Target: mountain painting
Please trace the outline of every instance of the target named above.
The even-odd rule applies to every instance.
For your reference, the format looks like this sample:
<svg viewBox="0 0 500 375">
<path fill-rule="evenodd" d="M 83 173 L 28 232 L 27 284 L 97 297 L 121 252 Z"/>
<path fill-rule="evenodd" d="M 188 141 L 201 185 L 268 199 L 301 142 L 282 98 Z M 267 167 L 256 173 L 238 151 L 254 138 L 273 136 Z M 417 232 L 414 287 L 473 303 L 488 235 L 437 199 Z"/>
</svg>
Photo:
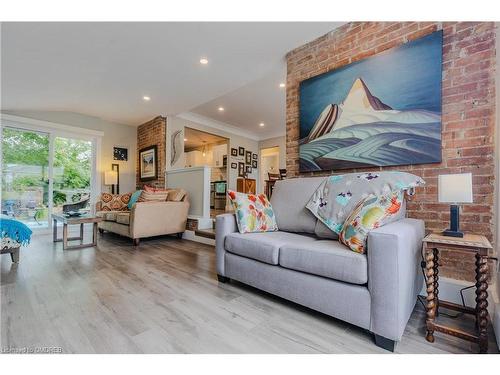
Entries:
<svg viewBox="0 0 500 375">
<path fill-rule="evenodd" d="M 299 151 L 301 172 L 369 167 L 437 163 L 441 161 L 441 99 L 442 63 L 442 30 L 385 52 L 301 82 L 300 89 L 300 136 Z"/>
</svg>

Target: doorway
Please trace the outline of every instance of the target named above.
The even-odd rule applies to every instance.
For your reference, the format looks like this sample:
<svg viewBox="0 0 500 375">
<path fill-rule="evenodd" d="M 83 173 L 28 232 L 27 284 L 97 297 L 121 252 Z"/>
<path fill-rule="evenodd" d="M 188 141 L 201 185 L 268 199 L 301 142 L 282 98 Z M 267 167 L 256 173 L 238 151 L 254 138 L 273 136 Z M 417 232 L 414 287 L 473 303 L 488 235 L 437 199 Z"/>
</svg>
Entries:
<svg viewBox="0 0 500 375">
<path fill-rule="evenodd" d="M 260 188 L 262 193 L 266 192 L 266 186 L 269 180 L 269 173 L 274 174 L 280 174 L 279 169 L 280 149 L 277 145 L 273 147 L 265 148 L 261 149 L 261 159 L 260 163 L 261 167 L 261 179 L 262 183 Z"/>
<path fill-rule="evenodd" d="M 51 215 L 55 213 L 62 213 L 64 204 L 84 202 L 83 210 L 90 210 L 91 186 L 95 175 L 96 155 L 96 141 L 75 135 L 65 134 L 54 131 L 41 132 L 37 130 L 7 126 L 2 126 L 1 136 L 2 160 L 1 212 L 24 223 L 32 229 L 37 232 L 50 230 Z"/>
</svg>

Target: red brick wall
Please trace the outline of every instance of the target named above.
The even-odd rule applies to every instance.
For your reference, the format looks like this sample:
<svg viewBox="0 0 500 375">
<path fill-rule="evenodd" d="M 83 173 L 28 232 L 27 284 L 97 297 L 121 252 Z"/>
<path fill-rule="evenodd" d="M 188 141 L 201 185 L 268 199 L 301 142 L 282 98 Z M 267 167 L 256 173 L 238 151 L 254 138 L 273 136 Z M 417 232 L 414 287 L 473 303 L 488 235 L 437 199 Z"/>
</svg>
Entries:
<svg viewBox="0 0 500 375">
<path fill-rule="evenodd" d="M 158 187 L 164 187 L 165 181 L 166 134 L 166 117 L 158 116 L 153 119 L 139 126 L 137 130 L 137 149 L 136 180 L 137 187 L 139 188 L 146 184 Z M 140 182 L 139 166 L 140 160 L 139 155 L 140 149 L 153 145 L 157 145 L 158 179 L 144 182 Z"/>
<path fill-rule="evenodd" d="M 494 224 L 494 179 L 495 85 L 495 23 L 428 23 L 406 22 L 357 22 L 347 24 L 287 54 L 287 96 L 286 100 L 287 172 L 289 177 L 334 174 L 330 172 L 300 173 L 298 152 L 299 124 L 299 83 L 306 79 L 368 57 L 441 29 L 444 35 L 443 46 L 442 131 L 442 163 L 385 168 L 403 170 L 422 176 L 427 182 L 427 186 L 419 190 L 414 200 L 408 204 L 408 216 L 425 220 L 427 230 L 442 231 L 449 223 L 449 205 L 437 203 L 437 175 L 445 173 L 473 172 L 474 204 L 464 206 L 461 218 L 461 226 L 464 230 L 484 234 L 493 242 Z M 471 256 L 443 253 L 442 274 L 454 278 L 471 280 L 475 261 Z"/>
</svg>

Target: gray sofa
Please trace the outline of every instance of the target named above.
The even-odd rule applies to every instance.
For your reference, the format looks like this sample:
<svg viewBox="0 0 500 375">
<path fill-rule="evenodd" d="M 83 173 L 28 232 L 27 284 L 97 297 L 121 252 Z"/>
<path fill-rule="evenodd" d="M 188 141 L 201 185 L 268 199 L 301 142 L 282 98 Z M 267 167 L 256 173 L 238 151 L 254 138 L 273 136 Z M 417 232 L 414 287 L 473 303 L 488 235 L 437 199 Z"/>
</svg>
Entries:
<svg viewBox="0 0 500 375">
<path fill-rule="evenodd" d="M 423 282 L 420 270 L 421 244 L 425 232 L 423 220 L 404 218 L 369 232 L 366 255 L 352 252 L 337 240 L 335 235 L 305 208 L 307 202 L 325 177 L 314 177 L 283 180 L 276 183 L 271 200 L 279 228 L 278 232 L 239 234 L 234 214 L 219 215 L 216 219 L 216 257 L 218 278 L 221 283 L 233 279 L 366 329 L 374 334 L 376 344 L 393 352 L 396 341 L 400 340 L 412 311 Z"/>
</svg>

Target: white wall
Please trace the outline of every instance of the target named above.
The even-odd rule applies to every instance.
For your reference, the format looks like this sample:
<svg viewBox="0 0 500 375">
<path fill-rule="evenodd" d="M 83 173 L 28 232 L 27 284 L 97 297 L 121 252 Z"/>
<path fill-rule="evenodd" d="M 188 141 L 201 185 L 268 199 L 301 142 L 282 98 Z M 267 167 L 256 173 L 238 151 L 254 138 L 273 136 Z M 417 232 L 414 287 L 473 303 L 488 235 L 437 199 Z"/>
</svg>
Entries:
<svg viewBox="0 0 500 375">
<path fill-rule="evenodd" d="M 245 161 L 244 158 L 235 158 L 230 156 L 230 148 L 237 148 L 240 146 L 254 153 L 258 154 L 259 150 L 259 143 L 257 140 L 248 138 L 244 136 L 232 133 L 227 130 L 223 130 L 220 126 L 214 127 L 177 116 L 168 116 L 167 121 L 167 156 L 166 154 L 167 163 L 166 170 L 184 168 L 185 163 L 184 156 L 183 143 L 180 152 L 180 156 L 178 160 L 174 165 L 170 165 L 171 155 L 171 135 L 178 130 L 184 131 L 185 127 L 207 132 L 213 134 L 229 139 L 229 150 L 227 164 L 227 175 L 228 189 L 236 190 L 236 181 L 238 177 L 238 169 L 231 169 L 231 162 Z M 257 188 L 259 191 L 260 181 L 258 170 L 253 170 L 249 177 L 257 180 Z M 184 139 L 184 134 L 182 134 L 181 139 Z"/>
<path fill-rule="evenodd" d="M 111 164 L 115 163 L 120 165 L 120 192 L 123 193 L 135 190 L 136 184 L 135 178 L 137 139 L 137 127 L 114 123 L 103 120 L 99 118 L 71 112 L 43 111 L 1 111 L 3 113 L 67 125 L 82 128 L 103 131 L 104 135 L 102 139 L 100 161 L 101 159 L 100 173 L 111 169 Z M 128 148 L 128 161 L 117 161 L 113 160 L 113 146 L 120 146 Z M 102 185 L 100 191 L 108 191 L 109 187 Z"/>
</svg>

